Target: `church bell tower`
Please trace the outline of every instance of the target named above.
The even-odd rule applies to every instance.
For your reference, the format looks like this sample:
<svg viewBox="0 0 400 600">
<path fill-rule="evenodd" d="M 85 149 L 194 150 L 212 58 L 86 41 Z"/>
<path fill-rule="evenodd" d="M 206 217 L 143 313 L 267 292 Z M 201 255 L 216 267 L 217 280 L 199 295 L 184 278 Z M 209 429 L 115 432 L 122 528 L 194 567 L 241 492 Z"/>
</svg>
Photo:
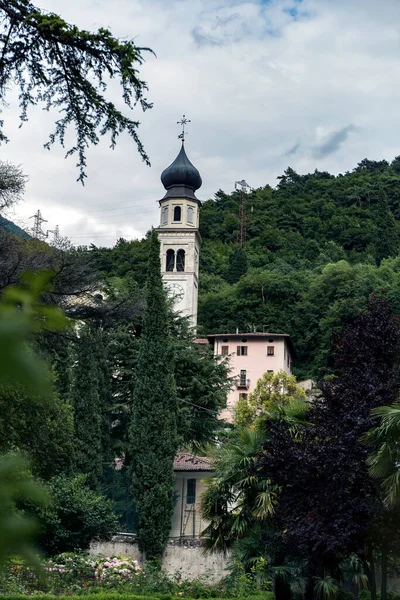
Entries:
<svg viewBox="0 0 400 600">
<path fill-rule="evenodd" d="M 189 317 L 193 326 L 197 324 L 199 254 L 201 238 L 199 231 L 199 211 L 201 203 L 195 196 L 195 191 L 200 188 L 202 182 L 199 172 L 189 160 L 185 152 L 183 131 L 180 137 L 182 144 L 180 151 L 173 163 L 162 172 L 161 180 L 166 190 L 165 196 L 159 201 L 160 209 L 160 225 L 157 231 L 161 247 L 161 267 L 163 280 L 168 291 L 174 302 L 174 308 L 183 315 Z M 184 116 L 182 125 L 187 122 Z"/>
</svg>

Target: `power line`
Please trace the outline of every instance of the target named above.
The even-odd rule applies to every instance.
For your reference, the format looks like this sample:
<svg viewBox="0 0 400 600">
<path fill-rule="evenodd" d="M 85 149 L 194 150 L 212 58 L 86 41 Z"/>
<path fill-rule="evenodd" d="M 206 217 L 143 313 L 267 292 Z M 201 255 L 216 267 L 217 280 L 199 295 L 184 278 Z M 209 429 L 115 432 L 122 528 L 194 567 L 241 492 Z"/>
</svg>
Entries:
<svg viewBox="0 0 400 600">
<path fill-rule="evenodd" d="M 155 205 L 158 201 L 157 199 L 156 201 L 150 201 L 143 204 L 134 205 L 132 204 L 118 207 L 114 207 L 116 206 L 103 208 L 88 210 L 83 211 L 86 213 L 93 213 L 109 211 L 114 211 L 118 210 L 131 209 L 135 210 L 139 208 L 149 207 L 150 202 L 154 202 Z M 159 208 L 158 206 L 154 206 L 154 209 L 150 208 L 149 212 L 154 210 L 158 210 Z M 205 195 L 215 194 L 215 192 L 206 192 Z M 80 207 L 76 207 L 72 206 L 71 208 L 82 208 Z"/>
</svg>

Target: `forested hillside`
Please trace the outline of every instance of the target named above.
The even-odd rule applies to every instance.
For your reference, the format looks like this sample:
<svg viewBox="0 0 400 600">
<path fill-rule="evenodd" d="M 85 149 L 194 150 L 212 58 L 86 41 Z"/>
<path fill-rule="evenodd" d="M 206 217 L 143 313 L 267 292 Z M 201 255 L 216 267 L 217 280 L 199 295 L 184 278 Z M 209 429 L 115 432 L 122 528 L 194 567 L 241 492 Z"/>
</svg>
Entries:
<svg viewBox="0 0 400 600">
<path fill-rule="evenodd" d="M 247 198 L 247 217 L 245 254 L 238 251 L 236 245 L 240 191 L 228 195 L 221 191 L 202 205 L 200 223 L 202 242 L 200 258 L 199 336 L 208 333 L 257 330 L 284 332 L 292 334 L 298 354 L 295 364 L 295 373 L 301 378 L 321 376 L 323 367 L 329 367 L 332 335 L 364 308 L 368 297 L 373 293 L 385 293 L 400 314 L 400 261 L 398 257 L 400 245 L 400 156 L 391 162 L 363 160 L 350 172 L 336 176 L 323 171 L 301 176 L 288 167 L 275 188 L 268 186 L 251 191 Z M 145 274 L 146 241 L 125 242 L 121 239 L 113 249 L 93 249 L 102 271 L 109 276 L 143 285 Z"/>
<path fill-rule="evenodd" d="M 247 210 L 247 241 L 246 245 L 247 271 L 236 283 L 230 283 L 246 269 L 245 263 L 237 270 L 237 255 L 234 251 L 238 223 L 239 191 L 227 196 L 221 191 L 202 205 L 200 224 L 202 237 L 199 321 L 202 333 L 254 329 L 287 332 L 293 335 L 298 354 L 295 369 L 299 377 L 318 376 L 329 360 L 332 333 L 363 308 L 369 294 L 383 291 L 400 312 L 399 248 L 400 244 L 400 156 L 391 162 L 362 160 L 354 170 L 338 176 L 316 171 L 312 174 L 300 175 L 288 167 L 274 189 L 269 186 L 248 193 Z"/>
</svg>

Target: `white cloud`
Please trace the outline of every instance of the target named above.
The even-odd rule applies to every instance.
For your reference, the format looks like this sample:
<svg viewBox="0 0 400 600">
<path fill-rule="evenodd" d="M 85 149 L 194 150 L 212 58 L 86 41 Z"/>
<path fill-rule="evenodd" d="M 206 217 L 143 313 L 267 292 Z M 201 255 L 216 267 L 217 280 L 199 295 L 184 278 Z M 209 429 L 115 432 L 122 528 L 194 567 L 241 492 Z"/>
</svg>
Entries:
<svg viewBox="0 0 400 600">
<path fill-rule="evenodd" d="M 312 171 L 316 168 L 338 172 L 350 169 L 364 157 L 390 159 L 399 154 L 400 36 L 400 3 L 396 0 L 386 0 L 384 8 L 375 0 L 272 0 L 268 2 L 223 0 L 70 0 L 67 4 L 54 0 L 41 0 L 41 7 L 59 12 L 68 20 L 89 29 L 105 26 L 121 37 L 134 37 L 139 45 L 152 47 L 158 57 L 148 56 L 142 72 L 149 85 L 149 99 L 155 103 L 153 109 L 137 116 L 141 122 L 140 135 L 153 164 L 149 169 L 142 163 L 133 143 L 124 136 L 113 153 L 105 139 L 88 153 L 88 179 L 84 189 L 76 181 L 75 159 L 63 160 L 63 150 L 56 147 L 50 153 L 41 148 L 52 125 L 50 115 L 39 110 L 31 111 L 31 119 L 21 130 L 17 129 L 16 107 L 12 105 L 6 115 L 10 144 L 0 147 L 0 158 L 21 163 L 30 177 L 25 202 L 17 210 L 17 218 L 27 217 L 40 208 L 52 227 L 59 223 L 62 235 L 70 235 L 75 243 L 112 244 L 118 236 L 143 235 L 148 228 L 158 222 L 157 200 L 164 194 L 158 175 L 174 159 L 179 149 L 177 121 L 183 112 L 192 120 L 187 138 L 187 153 L 200 171 L 204 182 L 198 194 L 201 199 L 209 198 L 217 189 L 232 190 L 235 180 L 244 178 L 254 187 L 276 182 L 276 178 L 289 165 L 300 172 Z"/>
</svg>

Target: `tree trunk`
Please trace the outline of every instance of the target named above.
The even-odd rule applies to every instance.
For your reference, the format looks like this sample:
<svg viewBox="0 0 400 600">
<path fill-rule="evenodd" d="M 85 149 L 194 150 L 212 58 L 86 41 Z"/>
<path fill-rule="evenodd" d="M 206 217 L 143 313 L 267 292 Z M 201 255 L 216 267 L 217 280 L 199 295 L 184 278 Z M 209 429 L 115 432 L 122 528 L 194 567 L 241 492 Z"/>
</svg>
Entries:
<svg viewBox="0 0 400 600">
<path fill-rule="evenodd" d="M 369 565 L 367 568 L 370 592 L 371 592 L 371 600 L 377 600 L 376 579 L 375 562 L 374 560 L 373 549 L 374 548 L 370 547 L 368 553 L 368 561 Z"/>
<path fill-rule="evenodd" d="M 381 554 L 381 600 L 387 600 L 387 581 L 388 559 L 388 555 L 387 548 L 383 546 Z"/>
<path fill-rule="evenodd" d="M 292 596 L 290 585 L 285 581 L 283 577 L 279 575 L 275 577 L 274 585 L 275 593 L 275 600 L 291 600 Z"/>
<path fill-rule="evenodd" d="M 312 577 L 310 575 L 307 580 L 305 592 L 304 596 L 304 600 L 313 600 L 314 598 L 314 582 Z"/>
</svg>

